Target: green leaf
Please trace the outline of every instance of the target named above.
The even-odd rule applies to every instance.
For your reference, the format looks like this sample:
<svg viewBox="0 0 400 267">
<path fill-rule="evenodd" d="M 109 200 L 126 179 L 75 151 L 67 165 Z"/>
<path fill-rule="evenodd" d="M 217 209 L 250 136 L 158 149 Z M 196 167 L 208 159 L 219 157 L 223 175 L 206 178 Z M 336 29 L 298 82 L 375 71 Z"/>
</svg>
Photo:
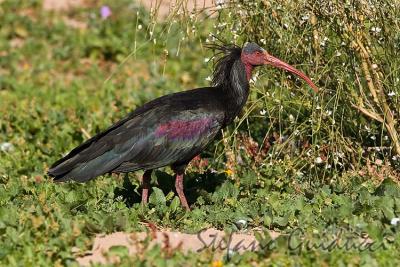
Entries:
<svg viewBox="0 0 400 267">
<path fill-rule="evenodd" d="M 380 185 L 377 189 L 376 188 L 375 194 L 379 196 L 383 196 L 385 195 L 387 196 L 400 197 L 400 189 L 398 185 L 391 179 L 390 178 L 386 178 Z"/>
<path fill-rule="evenodd" d="M 108 252 L 109 255 L 113 255 L 121 257 L 126 256 L 129 254 L 129 251 L 127 247 L 121 245 L 111 246 Z"/>
<path fill-rule="evenodd" d="M 266 227 L 270 227 L 272 222 L 272 218 L 270 216 L 266 215 L 265 214 L 263 221 L 264 226 Z"/>
<path fill-rule="evenodd" d="M 276 216 L 273 218 L 273 222 L 278 225 L 284 227 L 288 224 L 288 216 L 286 216 L 280 217 Z"/>
<path fill-rule="evenodd" d="M 166 204 L 166 198 L 164 194 L 161 189 L 160 189 L 156 187 L 152 187 L 153 191 L 149 198 L 149 203 L 150 203 L 156 206 L 165 206 Z"/>
<path fill-rule="evenodd" d="M 175 196 L 172 201 L 170 205 L 170 210 L 173 212 L 175 212 L 181 204 L 180 205 L 180 201 L 178 197 L 176 196 Z"/>
</svg>

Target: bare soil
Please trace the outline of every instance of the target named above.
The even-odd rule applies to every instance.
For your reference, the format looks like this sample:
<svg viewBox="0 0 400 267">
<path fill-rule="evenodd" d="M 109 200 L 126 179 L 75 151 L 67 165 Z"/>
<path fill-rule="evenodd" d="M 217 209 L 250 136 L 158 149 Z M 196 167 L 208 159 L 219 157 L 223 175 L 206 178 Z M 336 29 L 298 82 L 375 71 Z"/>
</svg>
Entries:
<svg viewBox="0 0 400 267">
<path fill-rule="evenodd" d="M 92 250 L 84 253 L 78 253 L 84 256 L 78 256 L 77 260 L 80 265 L 87 266 L 94 263 L 98 263 L 102 264 L 111 263 L 116 264 L 120 259 L 116 256 L 110 256 L 106 254 L 112 247 L 119 246 L 123 246 L 127 247 L 130 255 L 141 255 L 143 251 L 148 250 L 158 243 L 164 252 L 171 253 L 176 250 L 179 250 L 186 253 L 190 251 L 195 252 L 199 252 L 206 250 L 212 251 L 216 257 L 228 253 L 242 253 L 250 250 L 255 251 L 261 249 L 259 243 L 253 234 L 240 233 L 236 233 L 229 235 L 222 231 L 210 228 L 212 229 L 206 229 L 196 234 L 189 234 L 178 232 L 151 230 L 148 232 L 126 233 L 122 232 L 117 232 L 107 235 L 101 234 L 96 236 Z M 280 233 L 271 231 L 270 235 L 273 240 L 278 237 Z"/>
</svg>

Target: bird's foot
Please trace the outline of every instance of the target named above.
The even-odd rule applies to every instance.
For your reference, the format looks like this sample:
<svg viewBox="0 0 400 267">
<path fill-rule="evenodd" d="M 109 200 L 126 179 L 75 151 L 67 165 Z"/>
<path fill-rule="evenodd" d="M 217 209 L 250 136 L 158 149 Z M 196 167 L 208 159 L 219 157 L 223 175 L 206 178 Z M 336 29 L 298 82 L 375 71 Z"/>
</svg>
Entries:
<svg viewBox="0 0 400 267">
<path fill-rule="evenodd" d="M 179 197 L 181 203 L 184 208 L 188 211 L 190 211 L 190 209 L 184 193 L 183 188 L 183 174 L 176 174 L 176 176 L 175 187 Z"/>
</svg>

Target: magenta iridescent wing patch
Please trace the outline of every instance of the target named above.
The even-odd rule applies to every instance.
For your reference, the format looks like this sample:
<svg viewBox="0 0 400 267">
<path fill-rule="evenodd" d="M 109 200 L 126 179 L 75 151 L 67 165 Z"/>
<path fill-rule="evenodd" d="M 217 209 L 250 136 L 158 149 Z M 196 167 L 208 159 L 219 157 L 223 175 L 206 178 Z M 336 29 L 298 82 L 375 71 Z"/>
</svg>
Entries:
<svg viewBox="0 0 400 267">
<path fill-rule="evenodd" d="M 155 136 L 158 137 L 166 136 L 170 139 L 185 139 L 194 137 L 200 135 L 209 130 L 213 127 L 214 123 L 212 118 L 200 118 L 202 119 L 184 120 L 175 120 L 167 122 L 158 126 L 155 132 Z"/>
</svg>

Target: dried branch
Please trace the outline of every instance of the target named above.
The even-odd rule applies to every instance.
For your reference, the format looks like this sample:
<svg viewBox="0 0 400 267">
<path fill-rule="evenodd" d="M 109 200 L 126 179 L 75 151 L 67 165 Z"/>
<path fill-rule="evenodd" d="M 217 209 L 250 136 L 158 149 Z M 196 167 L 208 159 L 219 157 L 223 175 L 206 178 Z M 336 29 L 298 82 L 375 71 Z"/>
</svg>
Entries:
<svg viewBox="0 0 400 267">
<path fill-rule="evenodd" d="M 365 108 L 357 105 L 353 103 L 351 103 L 352 106 L 364 114 L 372 119 L 373 119 L 379 122 L 384 123 L 384 120 L 380 115 L 368 110 Z"/>
<path fill-rule="evenodd" d="M 363 44 L 362 39 L 368 39 L 364 34 L 356 34 L 352 29 L 351 25 L 346 25 L 345 28 L 349 34 L 353 39 L 351 42 L 352 46 L 361 59 L 361 67 L 367 83 L 368 88 L 372 96 L 374 101 L 378 108 L 382 110 L 383 116 L 359 106 L 353 104 L 351 105 L 367 116 L 384 124 L 385 127 L 388 132 L 393 144 L 394 149 L 397 154 L 400 154 L 400 142 L 399 138 L 398 133 L 395 126 L 397 123 L 389 107 L 379 75 L 377 71 L 377 65 L 372 63 L 370 57 L 370 53 L 368 52 L 367 47 Z"/>
</svg>

